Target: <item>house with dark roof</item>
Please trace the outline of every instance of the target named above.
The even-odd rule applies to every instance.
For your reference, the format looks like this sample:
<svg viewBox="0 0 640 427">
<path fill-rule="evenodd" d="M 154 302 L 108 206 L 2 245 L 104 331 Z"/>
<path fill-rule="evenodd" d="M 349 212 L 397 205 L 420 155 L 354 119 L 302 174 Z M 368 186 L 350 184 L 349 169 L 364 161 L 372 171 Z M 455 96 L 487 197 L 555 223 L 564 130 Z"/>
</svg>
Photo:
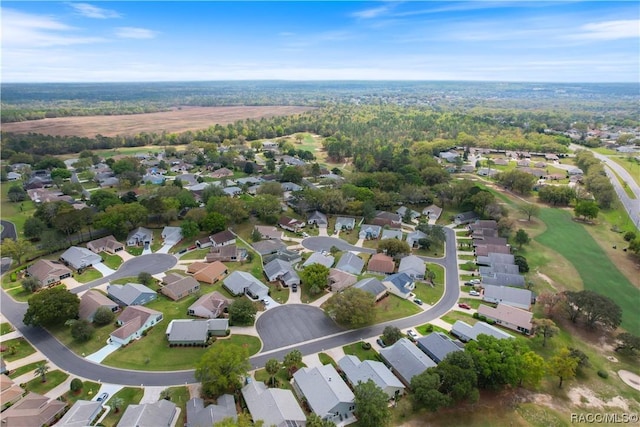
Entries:
<svg viewBox="0 0 640 427">
<path fill-rule="evenodd" d="M 72 246 L 62 253 L 59 259 L 66 265 L 76 270 L 83 270 L 101 262 L 102 262 L 102 257 L 93 252 L 88 249 L 76 246 Z"/>
<path fill-rule="evenodd" d="M 130 404 L 126 409 L 116 427 L 171 427 L 175 423 L 174 419 L 178 413 L 175 403 L 162 399 L 153 403 L 137 404 Z"/>
<path fill-rule="evenodd" d="M 212 246 L 217 247 L 231 245 L 236 243 L 236 236 L 230 230 L 225 230 L 210 236 L 209 237 L 212 243 Z"/>
<path fill-rule="evenodd" d="M 411 219 L 411 220 L 415 220 L 421 216 L 421 213 L 414 210 L 410 209 L 405 206 L 402 206 L 396 210 L 396 212 L 403 220 L 408 211 Z"/>
<path fill-rule="evenodd" d="M 328 280 L 328 286 L 332 292 L 339 292 L 353 285 L 357 282 L 357 277 L 354 275 L 341 270 L 335 268 L 331 268 L 329 273 Z"/>
<path fill-rule="evenodd" d="M 176 273 L 167 273 L 162 280 L 163 285 L 160 289 L 160 293 L 175 301 L 177 301 L 194 293 L 200 291 L 200 284 L 194 277 L 181 275 Z"/>
<path fill-rule="evenodd" d="M 323 213 L 316 210 L 317 211 L 315 211 L 308 215 L 307 223 L 310 224 L 315 224 L 320 227 L 325 227 L 328 225 L 328 221 L 327 216 Z"/>
<path fill-rule="evenodd" d="M 335 423 L 342 423 L 347 424 L 349 420 L 354 419 L 355 405 L 355 396 L 333 366 L 329 364 L 318 367 L 304 367 L 295 372 L 293 376 L 293 389 L 300 399 L 306 399 L 310 409 L 322 419 L 331 421 Z"/>
<path fill-rule="evenodd" d="M 206 262 L 211 263 L 216 261 L 225 262 L 237 262 L 245 260 L 247 257 L 247 250 L 243 248 L 239 248 L 234 244 L 218 247 L 211 247 L 210 252 L 205 256 Z"/>
<path fill-rule="evenodd" d="M 506 286 L 515 286 L 524 288 L 526 284 L 525 282 L 525 278 L 519 274 L 497 273 L 482 275 L 482 281 L 483 285 Z"/>
<path fill-rule="evenodd" d="M 389 292 L 404 299 L 408 299 L 411 293 L 415 288 L 415 281 L 408 274 L 404 273 L 395 273 L 384 278 L 382 282 Z"/>
<path fill-rule="evenodd" d="M 504 254 L 491 252 L 484 256 L 478 256 L 476 262 L 479 265 L 491 266 L 495 263 L 504 264 L 515 264 L 515 259 L 514 255 L 510 254 Z"/>
<path fill-rule="evenodd" d="M 529 290 L 503 286 L 484 285 L 482 300 L 486 302 L 496 304 L 500 303 L 508 305 L 528 311 L 530 309 L 533 298 L 533 293 Z"/>
<path fill-rule="evenodd" d="M 419 349 L 412 342 L 405 338 L 402 338 L 391 346 L 380 349 L 379 353 L 384 362 L 401 381 L 406 387 L 410 387 L 411 379 L 415 376 L 420 374 L 427 369 L 437 365 L 426 354 Z"/>
<path fill-rule="evenodd" d="M 276 253 L 280 250 L 286 249 L 286 245 L 279 240 L 265 240 L 252 243 L 252 246 L 260 255 L 264 256 L 270 254 Z"/>
<path fill-rule="evenodd" d="M 410 256 L 403 257 L 400 261 L 398 269 L 398 273 L 404 273 L 414 280 L 422 280 L 425 278 L 426 268 L 426 264 L 422 259 L 417 256 L 413 255 L 408 255 Z"/>
<path fill-rule="evenodd" d="M 278 222 L 278 226 L 286 230 L 294 232 L 297 232 L 307 224 L 303 221 L 285 216 L 281 216 Z"/>
<path fill-rule="evenodd" d="M 40 259 L 26 269 L 28 276 L 34 277 L 39 280 L 41 286 L 52 286 L 64 279 L 72 276 L 72 271 L 60 262 L 42 259 Z"/>
<path fill-rule="evenodd" d="M 404 394 L 405 387 L 399 379 L 382 362 L 369 360 L 361 361 L 358 357 L 351 355 L 346 355 L 338 361 L 338 365 L 345 375 L 349 384 L 354 387 L 360 382 L 365 383 L 371 380 L 386 393 L 389 399 L 392 399 L 398 395 Z"/>
<path fill-rule="evenodd" d="M 335 268 L 342 271 L 356 275 L 360 275 L 364 266 L 364 260 L 357 255 L 351 252 L 345 252 L 340 258 Z"/>
<path fill-rule="evenodd" d="M 479 306 L 477 311 L 479 315 L 482 315 L 489 319 L 495 320 L 496 324 L 519 332 L 526 335 L 532 334 L 533 326 L 531 321 L 533 313 L 506 304 L 500 303 L 495 308 L 482 304 Z"/>
<path fill-rule="evenodd" d="M 478 214 L 473 211 L 468 211 L 455 215 L 454 218 L 454 223 L 458 225 L 461 225 L 468 224 L 475 221 L 479 219 L 479 218 Z"/>
<path fill-rule="evenodd" d="M 145 285 L 133 283 L 128 283 L 124 285 L 113 285 L 109 284 L 107 287 L 107 293 L 109 297 L 121 306 L 138 305 L 143 305 L 157 298 L 157 293 Z"/>
<path fill-rule="evenodd" d="M 302 427 L 306 426 L 306 416 L 291 390 L 275 388 L 268 388 L 263 382 L 257 381 L 252 381 L 242 388 L 241 392 L 245 403 L 255 423 L 259 420 L 263 421 L 265 426 L 288 427 Z"/>
<path fill-rule="evenodd" d="M 229 326 L 229 320 L 224 318 L 214 319 L 199 320 L 191 319 L 175 319 L 170 321 L 165 333 L 169 344 L 174 345 L 205 345 L 211 336 L 225 336 Z"/>
<path fill-rule="evenodd" d="M 138 227 L 129 233 L 127 239 L 127 246 L 140 246 L 152 243 L 153 239 L 153 235 L 152 231 L 146 228 L 142 227 Z"/>
<path fill-rule="evenodd" d="M 128 306 L 123 311 L 118 318 L 116 322 L 120 327 L 110 334 L 110 342 L 118 344 L 125 345 L 134 340 L 142 337 L 144 331 L 155 325 L 163 319 L 163 313 L 141 306 Z"/>
<path fill-rule="evenodd" d="M 267 264 L 276 259 L 293 264 L 299 263 L 302 259 L 300 252 L 283 248 L 272 254 L 264 255 L 262 259 L 264 264 Z"/>
<path fill-rule="evenodd" d="M 66 407 L 66 403 L 58 400 L 49 398 L 33 392 L 28 392 L 25 396 L 4 411 L 0 413 L 0 425 L 8 427 L 32 427 L 47 426 L 53 424 L 59 415 L 61 415 Z"/>
<path fill-rule="evenodd" d="M 231 418 L 235 422 L 237 419 L 237 411 L 234 396 L 229 394 L 225 394 L 217 398 L 216 404 L 210 404 L 205 407 L 203 398 L 191 398 L 186 404 L 186 420 L 185 427 L 210 427 L 219 422 L 227 418 Z"/>
<path fill-rule="evenodd" d="M 318 252 L 313 252 L 310 256 L 303 264 L 303 268 L 315 264 L 319 264 L 329 268 L 334 264 L 335 258 L 331 255 L 325 255 Z"/>
<path fill-rule="evenodd" d="M 486 256 L 490 253 L 498 253 L 507 254 L 511 253 L 510 247 L 505 245 L 480 244 L 479 244 L 474 247 L 475 256 L 479 257 L 482 256 Z"/>
<path fill-rule="evenodd" d="M 382 253 L 375 253 L 370 259 L 366 270 L 373 273 L 392 274 L 395 268 L 395 263 L 392 257 Z"/>
<path fill-rule="evenodd" d="M 93 323 L 94 316 L 97 310 L 101 307 L 106 307 L 113 312 L 119 311 L 119 305 L 97 290 L 91 289 L 83 294 L 80 299 L 79 312 L 79 318 Z"/>
<path fill-rule="evenodd" d="M 441 216 L 442 212 L 442 208 L 433 204 L 423 209 L 422 214 L 428 217 L 430 220 L 435 221 Z"/>
<path fill-rule="evenodd" d="M 365 278 L 359 281 L 353 285 L 355 288 L 360 289 L 368 293 L 369 293 L 375 297 L 376 302 L 388 295 L 388 291 L 385 285 L 376 278 L 371 277 L 369 278 Z"/>
<path fill-rule="evenodd" d="M 275 259 L 263 266 L 263 270 L 269 282 L 273 282 L 278 280 L 282 282 L 283 286 L 287 287 L 294 284 L 299 285 L 300 283 L 300 278 L 291 263 L 279 259 Z"/>
<path fill-rule="evenodd" d="M 210 263 L 204 262 L 195 262 L 189 265 L 187 269 L 187 273 L 192 275 L 195 280 L 210 284 L 214 284 L 225 277 L 228 272 L 228 269 L 226 265 L 219 261 L 215 261 Z"/>
<path fill-rule="evenodd" d="M 55 425 L 58 427 L 73 427 L 90 426 L 93 422 L 103 410 L 102 403 L 97 401 L 78 400 L 73 405 Z"/>
<path fill-rule="evenodd" d="M 462 351 L 462 348 L 452 340 L 445 334 L 440 332 L 434 332 L 426 336 L 416 339 L 416 345 L 436 363 L 440 363 L 450 353 L 458 351 Z"/>
<path fill-rule="evenodd" d="M 106 252 L 111 254 L 115 254 L 120 251 L 124 250 L 124 245 L 117 240 L 113 235 L 110 235 L 105 237 L 91 241 L 87 243 L 87 248 L 95 253 Z"/>
<path fill-rule="evenodd" d="M 204 318 L 217 318 L 223 315 L 230 302 L 227 298 L 223 296 L 220 292 L 215 291 L 213 292 L 202 296 L 190 306 L 187 308 L 187 314 L 192 316 Z"/>
<path fill-rule="evenodd" d="M 482 220 L 478 219 L 472 223 L 470 223 L 468 228 L 473 231 L 481 229 L 497 229 L 497 222 L 494 220 Z"/>
<path fill-rule="evenodd" d="M 248 273 L 240 271 L 234 271 L 223 280 L 223 287 L 229 291 L 232 295 L 237 296 L 245 294 L 249 295 L 252 299 L 259 299 L 268 296 L 269 288 L 252 275 Z"/>
<path fill-rule="evenodd" d="M 484 322 L 478 321 L 472 326 L 461 320 L 457 320 L 453 325 L 451 329 L 451 334 L 457 337 L 463 342 L 467 342 L 472 340 L 476 340 L 479 335 L 484 334 L 492 336 L 498 339 L 508 339 L 513 338 L 511 335 L 495 327 Z"/>
<path fill-rule="evenodd" d="M 387 226 L 394 228 L 400 228 L 402 223 L 402 217 L 396 213 L 389 212 L 383 211 L 378 211 L 375 216 L 371 221 L 373 225 L 377 225 L 382 227 Z"/>
<path fill-rule="evenodd" d="M 282 236 L 282 231 L 273 226 L 268 226 L 256 225 L 254 228 L 260 235 L 262 239 L 280 239 Z"/>
</svg>

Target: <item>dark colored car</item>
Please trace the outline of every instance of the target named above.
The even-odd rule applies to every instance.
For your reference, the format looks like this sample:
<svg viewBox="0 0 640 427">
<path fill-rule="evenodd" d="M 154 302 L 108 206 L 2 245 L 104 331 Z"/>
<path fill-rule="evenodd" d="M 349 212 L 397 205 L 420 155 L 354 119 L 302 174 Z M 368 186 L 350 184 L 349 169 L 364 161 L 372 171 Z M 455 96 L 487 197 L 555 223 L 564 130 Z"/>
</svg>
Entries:
<svg viewBox="0 0 640 427">
<path fill-rule="evenodd" d="M 467 310 L 471 309 L 471 306 L 469 304 L 463 303 L 459 303 L 458 305 L 460 308 L 467 309 Z"/>
<path fill-rule="evenodd" d="M 415 300 L 414 298 L 414 302 L 419 305 L 423 305 L 423 304 L 422 300 L 416 298 Z"/>
<path fill-rule="evenodd" d="M 297 292 L 298 288 L 297 284 L 292 284 L 291 288 L 292 290 L 292 292 Z"/>
<path fill-rule="evenodd" d="M 386 346 L 386 345 L 382 339 L 380 338 L 379 337 L 376 341 L 379 346 L 383 348 L 387 347 Z"/>
<path fill-rule="evenodd" d="M 109 395 L 107 394 L 109 393 L 102 393 L 97 399 L 98 402 L 102 402 L 106 401 Z"/>
</svg>

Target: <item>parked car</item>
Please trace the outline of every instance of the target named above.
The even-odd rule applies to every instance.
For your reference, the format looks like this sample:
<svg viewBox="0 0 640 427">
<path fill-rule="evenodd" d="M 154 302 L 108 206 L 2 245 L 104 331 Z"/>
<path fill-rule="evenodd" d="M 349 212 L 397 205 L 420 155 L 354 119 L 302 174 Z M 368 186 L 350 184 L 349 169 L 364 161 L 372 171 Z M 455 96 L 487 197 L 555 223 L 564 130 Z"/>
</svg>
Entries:
<svg viewBox="0 0 640 427">
<path fill-rule="evenodd" d="M 266 306 L 270 305 L 269 304 L 269 301 L 265 299 L 262 299 L 261 302 Z"/>
<path fill-rule="evenodd" d="M 473 285 L 477 285 L 481 283 L 481 280 L 479 279 L 472 279 L 468 282 L 471 283 Z"/>
<path fill-rule="evenodd" d="M 472 296 L 480 296 L 480 293 L 478 291 L 472 290 L 470 292 L 469 290 L 469 295 Z"/>
<path fill-rule="evenodd" d="M 419 305 L 423 305 L 423 304 L 422 300 L 416 298 L 415 297 L 414 302 Z"/>
<path fill-rule="evenodd" d="M 460 303 L 459 302 L 458 307 L 469 310 L 470 308 L 471 310 L 471 306 L 469 304 L 465 303 Z"/>
<path fill-rule="evenodd" d="M 102 402 L 106 401 L 109 395 L 109 394 L 105 392 L 105 393 L 100 394 L 98 398 L 96 399 L 98 402 Z"/>
<path fill-rule="evenodd" d="M 298 288 L 297 284 L 294 283 L 294 285 L 293 283 L 291 287 L 292 291 L 293 292 L 297 292 Z"/>
<path fill-rule="evenodd" d="M 379 337 L 376 341 L 379 346 L 383 348 L 387 347 L 386 346 L 386 345 L 382 339 L 380 338 Z"/>
<path fill-rule="evenodd" d="M 309 234 L 305 232 L 302 232 L 302 236 L 305 238 L 308 238 L 309 236 Z"/>
<path fill-rule="evenodd" d="M 410 329 L 411 330 L 407 330 L 407 333 L 409 340 L 414 341 L 416 340 L 418 336 L 416 332 Z"/>
</svg>

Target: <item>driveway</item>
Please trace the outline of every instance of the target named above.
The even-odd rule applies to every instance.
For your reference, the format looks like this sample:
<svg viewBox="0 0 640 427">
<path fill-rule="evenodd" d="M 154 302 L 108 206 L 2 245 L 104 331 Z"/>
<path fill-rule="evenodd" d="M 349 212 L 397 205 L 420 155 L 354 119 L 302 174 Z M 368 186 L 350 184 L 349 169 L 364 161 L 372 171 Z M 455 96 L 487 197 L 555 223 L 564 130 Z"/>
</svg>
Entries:
<svg viewBox="0 0 640 427">
<path fill-rule="evenodd" d="M 103 276 L 103 277 L 108 276 L 114 273 L 115 273 L 116 270 L 114 270 L 108 267 L 102 262 L 96 264 L 94 264 L 93 267 L 94 268 L 100 272 Z"/>
<path fill-rule="evenodd" d="M 324 251 L 322 250 L 329 251 L 333 245 L 343 251 L 349 251 L 367 253 L 376 253 L 375 249 L 359 247 L 357 246 L 351 245 L 343 240 L 338 238 L 332 237 L 316 236 L 318 237 L 312 237 L 306 238 L 302 241 L 302 245 L 307 249 L 317 252 Z"/>
<path fill-rule="evenodd" d="M 262 299 L 265 301 L 265 310 L 267 310 L 272 309 L 281 305 L 281 304 L 274 300 L 272 297 L 268 296 Z"/>
<path fill-rule="evenodd" d="M 169 243 L 165 244 L 155 253 L 159 253 L 168 254 L 169 250 L 173 247 L 175 243 Z"/>
<path fill-rule="evenodd" d="M 85 359 L 91 361 L 95 363 L 99 363 L 103 360 L 109 355 L 121 347 L 121 344 L 107 344 L 106 346 L 95 352 L 85 357 Z"/>
</svg>

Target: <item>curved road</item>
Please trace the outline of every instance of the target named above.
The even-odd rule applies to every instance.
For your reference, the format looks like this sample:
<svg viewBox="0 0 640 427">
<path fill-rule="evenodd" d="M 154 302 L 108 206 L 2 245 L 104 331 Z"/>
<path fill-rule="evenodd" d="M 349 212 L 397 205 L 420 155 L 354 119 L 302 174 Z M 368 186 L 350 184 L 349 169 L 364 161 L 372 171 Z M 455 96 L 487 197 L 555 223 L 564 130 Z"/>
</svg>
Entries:
<svg viewBox="0 0 640 427">
<path fill-rule="evenodd" d="M 42 328 L 27 327 L 21 322 L 28 305 L 16 302 L 2 291 L 0 295 L 0 302 L 3 315 L 36 347 L 53 363 L 63 370 L 91 380 L 133 386 L 171 386 L 195 382 L 194 371 L 155 372 L 122 370 L 101 365 L 91 362 L 74 354 Z M 360 329 L 341 332 L 309 342 L 295 343 L 285 348 L 262 352 L 250 358 L 250 363 L 254 369 L 264 366 L 268 359 L 275 358 L 282 360 L 291 349 L 296 348 L 306 355 L 380 335 L 386 326 L 393 325 L 401 329 L 425 323 L 443 315 L 454 307 L 460 294 L 454 229 L 445 228 L 447 239 L 445 258 L 438 260 L 446 266 L 444 295 L 434 306 L 423 312 L 410 317 L 378 324 Z M 151 260 L 160 253 L 134 258 Z M 141 262 L 133 265 L 159 265 L 154 263 Z M 153 272 L 146 268 L 142 270 L 155 274 L 161 271 Z M 88 284 L 94 286 L 103 278 Z M 108 278 L 114 278 L 119 271 Z M 273 308 L 274 313 L 281 308 Z M 355 247 L 358 251 L 364 249 Z"/>
<path fill-rule="evenodd" d="M 9 238 L 15 240 L 17 239 L 17 231 L 15 226 L 12 222 L 4 220 L 0 220 L 0 224 L 2 225 L 2 230 L 0 234 L 0 241 L 6 239 L 4 238 Z"/>
</svg>

